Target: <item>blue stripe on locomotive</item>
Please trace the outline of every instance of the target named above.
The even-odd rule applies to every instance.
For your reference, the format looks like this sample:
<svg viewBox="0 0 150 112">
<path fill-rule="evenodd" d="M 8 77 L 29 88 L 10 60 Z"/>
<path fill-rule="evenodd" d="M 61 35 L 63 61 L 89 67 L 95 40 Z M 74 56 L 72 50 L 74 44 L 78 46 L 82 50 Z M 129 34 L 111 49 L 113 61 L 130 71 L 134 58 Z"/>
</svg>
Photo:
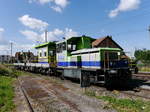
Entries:
<svg viewBox="0 0 150 112">
<path fill-rule="evenodd" d="M 101 66 L 101 62 L 99 61 L 84 61 L 80 62 L 58 62 L 57 65 L 60 66 L 66 66 L 64 67 L 69 66 L 93 66 L 100 67 Z"/>
<path fill-rule="evenodd" d="M 57 62 L 57 66 L 63 66 L 61 67 L 65 66 L 63 67 L 72 66 L 91 66 L 96 67 L 100 67 L 104 64 L 101 64 L 104 62 L 98 61 L 83 61 L 81 62 Z M 117 62 L 113 62 L 111 65 L 111 61 L 109 64 L 111 68 L 115 68 L 128 67 L 128 63 L 125 61 L 115 61 Z"/>
<path fill-rule="evenodd" d="M 84 61 L 80 62 L 57 62 L 57 66 L 67 67 L 68 66 L 86 66 L 101 67 L 103 64 L 103 62 L 99 61 Z M 111 68 L 115 68 L 128 67 L 128 65 L 127 61 L 115 61 L 117 62 L 113 62 L 111 63 L 110 61 L 109 66 Z M 48 64 L 48 62 L 38 62 L 41 64 Z"/>
</svg>

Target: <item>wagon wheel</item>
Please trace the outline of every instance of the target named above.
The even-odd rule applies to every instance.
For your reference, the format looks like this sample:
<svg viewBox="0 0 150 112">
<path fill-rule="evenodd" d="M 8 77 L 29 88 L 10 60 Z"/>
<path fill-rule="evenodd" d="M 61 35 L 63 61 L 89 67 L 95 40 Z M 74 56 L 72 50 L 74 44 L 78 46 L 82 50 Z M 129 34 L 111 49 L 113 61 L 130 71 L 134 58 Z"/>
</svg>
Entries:
<svg viewBox="0 0 150 112">
<path fill-rule="evenodd" d="M 64 73 L 63 71 L 60 76 L 61 80 L 65 80 Z"/>
</svg>

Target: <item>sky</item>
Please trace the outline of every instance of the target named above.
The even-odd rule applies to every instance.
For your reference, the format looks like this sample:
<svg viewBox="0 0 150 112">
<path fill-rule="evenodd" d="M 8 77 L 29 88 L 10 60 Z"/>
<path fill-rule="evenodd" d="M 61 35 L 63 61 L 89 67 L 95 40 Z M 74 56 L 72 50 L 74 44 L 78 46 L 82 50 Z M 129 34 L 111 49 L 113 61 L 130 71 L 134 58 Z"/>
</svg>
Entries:
<svg viewBox="0 0 150 112">
<path fill-rule="evenodd" d="M 44 33 L 46 29 L 48 32 L 48 41 L 60 41 L 64 37 L 68 38 L 74 36 L 79 36 L 86 35 L 95 38 L 100 38 L 108 35 L 112 36 L 113 40 L 115 40 L 129 55 L 133 55 L 135 49 L 144 49 L 142 48 L 150 49 L 150 32 L 147 31 L 150 25 L 150 0 L 1 0 L 0 3 L 0 54 L 10 54 L 10 43 L 13 42 L 13 55 L 19 51 L 27 51 L 29 50 L 35 52 L 34 46 L 40 43 L 44 43 Z"/>
</svg>

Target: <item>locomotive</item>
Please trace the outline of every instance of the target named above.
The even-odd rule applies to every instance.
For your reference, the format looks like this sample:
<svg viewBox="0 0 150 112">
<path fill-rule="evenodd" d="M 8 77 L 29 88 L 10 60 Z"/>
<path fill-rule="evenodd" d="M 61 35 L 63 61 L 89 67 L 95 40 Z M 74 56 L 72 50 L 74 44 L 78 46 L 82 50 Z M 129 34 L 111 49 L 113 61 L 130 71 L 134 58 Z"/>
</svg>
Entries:
<svg viewBox="0 0 150 112">
<path fill-rule="evenodd" d="M 18 69 L 20 69 L 34 72 L 38 72 L 47 74 L 52 75 L 50 74 L 58 75 L 62 78 L 69 77 L 69 78 L 80 79 L 81 87 L 85 87 L 90 85 L 92 83 L 99 83 L 107 85 L 116 84 L 122 84 L 130 80 L 131 78 L 131 73 L 129 65 L 128 60 L 121 58 L 124 54 L 123 49 L 113 40 L 111 36 L 107 36 L 103 38 L 97 39 L 95 39 L 84 35 L 80 37 L 73 37 L 57 42 L 49 42 L 36 46 L 35 49 L 37 49 L 38 59 L 38 63 L 14 63 L 14 66 Z"/>
</svg>

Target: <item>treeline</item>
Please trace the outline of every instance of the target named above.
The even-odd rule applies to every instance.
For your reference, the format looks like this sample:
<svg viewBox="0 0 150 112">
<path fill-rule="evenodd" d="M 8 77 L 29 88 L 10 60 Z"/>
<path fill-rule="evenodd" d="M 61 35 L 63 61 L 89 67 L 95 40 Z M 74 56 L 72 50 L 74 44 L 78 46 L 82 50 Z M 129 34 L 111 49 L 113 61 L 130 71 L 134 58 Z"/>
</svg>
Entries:
<svg viewBox="0 0 150 112">
<path fill-rule="evenodd" d="M 150 64 L 150 50 L 144 49 L 139 49 L 135 51 L 134 55 L 136 59 L 136 61 L 142 61 L 140 62 L 147 64 L 145 63 Z"/>
</svg>

